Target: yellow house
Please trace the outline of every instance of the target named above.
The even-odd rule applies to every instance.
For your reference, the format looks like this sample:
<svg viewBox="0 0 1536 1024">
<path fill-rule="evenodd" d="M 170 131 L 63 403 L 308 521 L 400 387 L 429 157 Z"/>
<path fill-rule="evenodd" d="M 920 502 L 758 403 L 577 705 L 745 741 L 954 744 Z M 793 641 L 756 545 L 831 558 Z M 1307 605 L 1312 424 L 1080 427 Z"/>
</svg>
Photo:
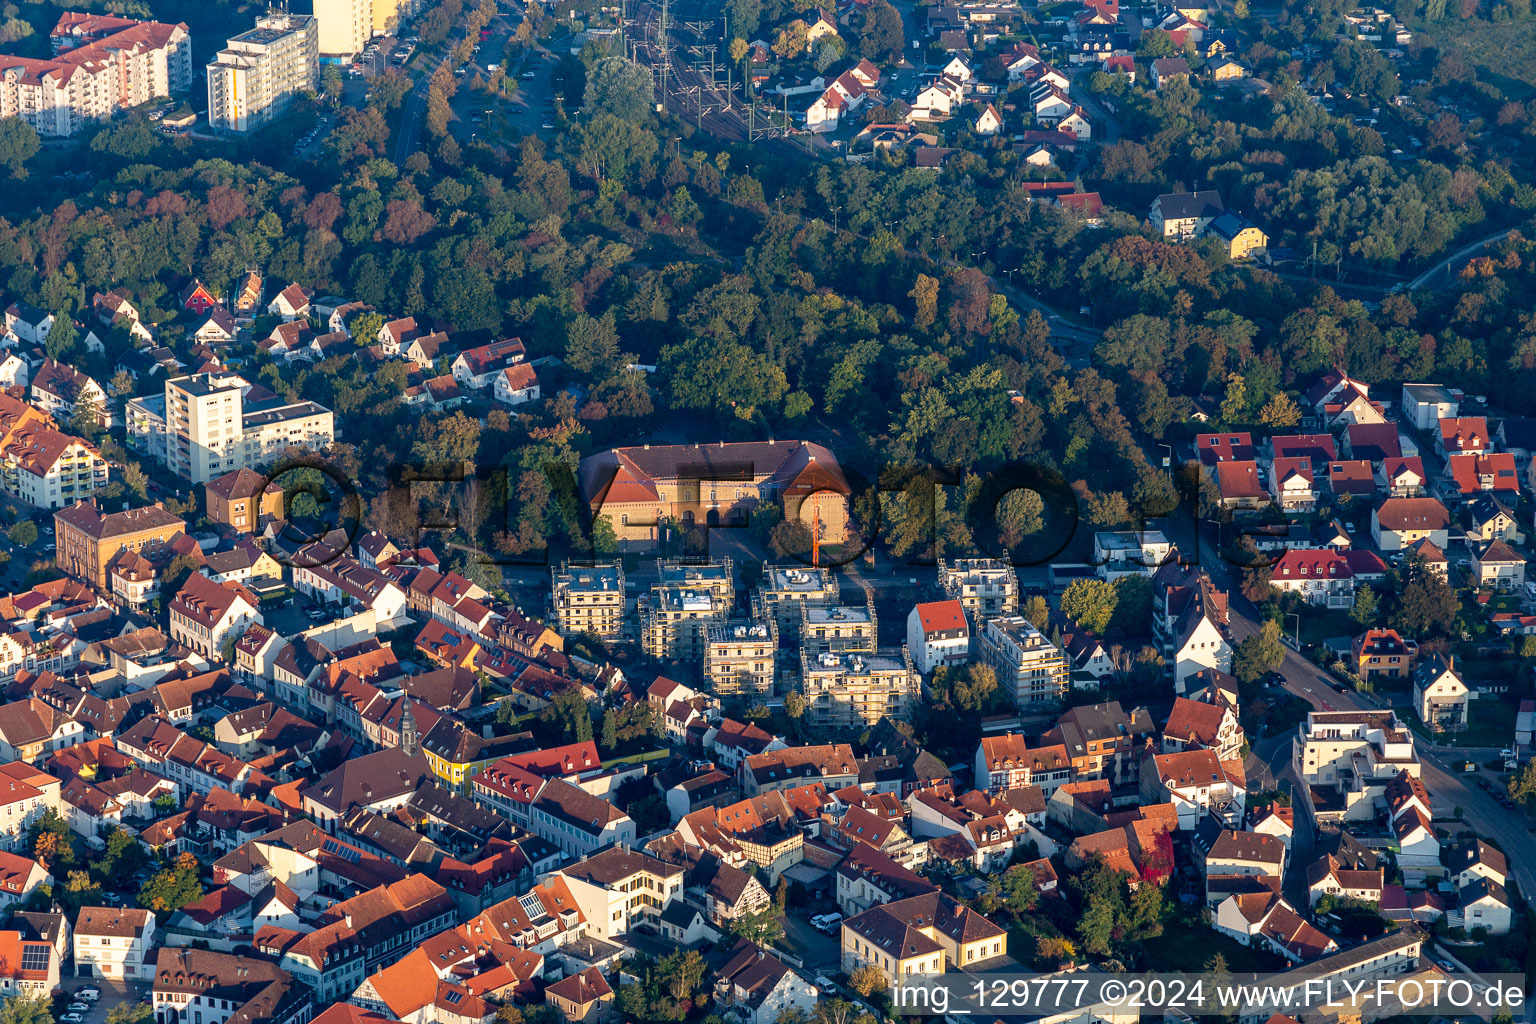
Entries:
<svg viewBox="0 0 1536 1024">
<path fill-rule="evenodd" d="M 485 739 L 455 720 L 443 715 L 421 738 L 421 750 L 433 775 L 456 792 L 468 793 L 471 779 L 502 757 L 518 751 L 522 741 L 509 737 Z"/>
<path fill-rule="evenodd" d="M 1235 81 L 1247 77 L 1248 69 L 1238 61 L 1227 58 L 1221 58 L 1211 64 L 1210 78 L 1215 82 Z"/>
<path fill-rule="evenodd" d="M 1006 954 L 1006 932 L 988 919 L 939 891 L 876 906 L 843 922 L 841 932 L 842 968 L 847 974 L 866 964 L 882 972 L 889 984 L 911 975 L 943 974 L 949 966 L 965 970 Z"/>
<path fill-rule="evenodd" d="M 1219 239 L 1225 244 L 1229 258 L 1239 260 L 1263 255 L 1267 249 L 1268 237 L 1263 231 L 1243 216 L 1232 211 L 1225 211 L 1211 222 L 1206 233 Z"/>
</svg>

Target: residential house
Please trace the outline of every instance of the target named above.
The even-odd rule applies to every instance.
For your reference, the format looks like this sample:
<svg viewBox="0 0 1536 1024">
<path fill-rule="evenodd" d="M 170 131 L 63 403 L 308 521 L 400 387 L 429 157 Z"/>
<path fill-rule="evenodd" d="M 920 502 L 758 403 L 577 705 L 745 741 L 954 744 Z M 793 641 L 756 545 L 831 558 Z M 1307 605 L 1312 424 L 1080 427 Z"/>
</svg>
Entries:
<svg viewBox="0 0 1536 1024">
<path fill-rule="evenodd" d="M 1490 436 L 1486 417 L 1479 416 L 1465 417 L 1460 416 L 1441 419 L 1438 424 L 1438 448 L 1442 456 L 1447 457 L 1460 454 L 1478 454 L 1490 450 Z"/>
<path fill-rule="evenodd" d="M 1503 591 L 1516 590 L 1525 585 L 1525 558 L 1516 552 L 1503 539 L 1495 539 L 1473 547 L 1469 568 L 1470 579 L 1475 586 Z"/>
<path fill-rule="evenodd" d="M 1384 459 L 1376 475 L 1378 487 L 1386 491 L 1390 497 L 1418 497 L 1424 495 L 1427 478 L 1420 456 Z"/>
<path fill-rule="evenodd" d="M 1379 678 L 1402 679 L 1409 677 L 1413 660 L 1417 653 L 1417 646 L 1414 642 L 1405 640 L 1393 629 L 1367 629 L 1352 641 L 1351 649 L 1354 671 L 1363 681 L 1372 682 Z"/>
<path fill-rule="evenodd" d="M 1514 455 L 1504 452 L 1497 453 L 1489 452 L 1477 454 L 1458 454 L 1449 456 L 1446 461 L 1446 476 L 1450 481 L 1447 492 L 1450 496 L 1466 499 L 1490 493 L 1507 501 L 1518 501 L 1520 486 Z"/>
<path fill-rule="evenodd" d="M 1252 461 L 1238 462 L 1222 462 L 1214 466 L 1217 487 L 1222 507 L 1230 509 L 1248 509 L 1261 508 L 1269 503 L 1270 495 L 1259 481 L 1257 462 Z"/>
<path fill-rule="evenodd" d="M 1271 492 L 1282 511 L 1293 512 L 1309 511 L 1316 505 L 1317 495 L 1313 468 L 1310 458 L 1274 458 L 1270 471 L 1270 484 Z"/>
<path fill-rule="evenodd" d="M 1396 497 L 1387 499 L 1373 512 L 1371 528 L 1373 539 L 1380 550 L 1390 552 L 1404 549 L 1423 538 L 1443 551 L 1449 540 L 1448 530 L 1450 516 L 1444 505 L 1434 498 L 1422 497 Z"/>
<path fill-rule="evenodd" d="M 1233 647 L 1226 634 L 1228 618 L 1227 595 L 1215 589 L 1207 573 L 1170 562 L 1154 574 L 1154 608 L 1153 631 L 1177 693 L 1184 693 L 1190 679 L 1205 671 L 1228 673 L 1232 670 Z"/>
<path fill-rule="evenodd" d="M 812 1015 L 820 994 L 817 987 L 789 967 L 777 956 L 741 938 L 728 954 L 729 958 L 715 974 L 715 1004 L 723 1014 L 744 1024 L 773 1024 L 787 1015 Z"/>
<path fill-rule="evenodd" d="M 243 467 L 204 483 L 206 512 L 211 521 L 232 527 L 237 533 L 256 534 L 274 519 L 285 519 L 283 488 L 250 469 Z"/>
<path fill-rule="evenodd" d="M 95 408 L 98 421 L 109 427 L 113 421 L 105 391 L 92 378 L 68 365 L 59 363 L 50 357 L 45 359 L 31 379 L 30 396 L 32 403 L 49 415 L 61 420 L 71 419 L 82 405 Z"/>
<path fill-rule="evenodd" d="M 1485 494 L 1477 497 L 1463 507 L 1462 514 L 1467 540 L 1476 543 L 1484 543 L 1494 540 L 1500 540 L 1513 545 L 1524 544 L 1525 534 L 1521 531 L 1514 510 L 1494 495 Z"/>
<path fill-rule="evenodd" d="M 538 400 L 541 396 L 540 383 L 532 366 L 527 364 L 517 364 L 503 370 L 494 377 L 492 398 L 503 405 L 515 406 Z"/>
<path fill-rule="evenodd" d="M 156 919 L 151 911 L 138 908 L 94 907 L 81 907 L 73 929 L 74 955 L 77 973 L 83 976 L 127 981 L 152 979 L 154 975 Z"/>
<path fill-rule="evenodd" d="M 1150 764 L 1143 764 L 1141 771 L 1141 795 L 1144 802 L 1172 802 L 1177 809 L 1179 830 L 1193 830 L 1205 814 L 1209 813 L 1234 828 L 1243 821 L 1246 790 L 1241 763 L 1236 761 L 1222 762 L 1213 750 L 1196 749 L 1167 754 L 1147 754 Z"/>
<path fill-rule="evenodd" d="M 1224 462 L 1253 462 L 1255 453 L 1252 437 L 1249 432 L 1234 432 L 1221 434 L 1204 433 L 1195 435 L 1194 450 L 1202 465 L 1211 466 Z"/>
<path fill-rule="evenodd" d="M 907 619 L 907 645 L 914 667 L 926 676 L 940 666 L 955 667 L 968 662 L 970 649 L 970 627 L 963 607 L 958 600 L 950 600 L 915 604 Z"/>
<path fill-rule="evenodd" d="M 1355 589 L 1354 574 L 1344 556 L 1332 549 L 1287 550 L 1271 569 L 1271 586 L 1281 591 L 1300 594 L 1309 604 L 1330 608 L 1346 609 L 1352 606 Z"/>
<path fill-rule="evenodd" d="M 210 659 L 223 658 L 224 644 L 238 638 L 249 625 L 262 623 L 258 598 L 238 583 L 218 583 L 200 574 L 192 574 L 171 601 L 169 607 L 170 634 L 173 640 Z"/>
<path fill-rule="evenodd" d="M 876 906 L 841 923 L 842 968 L 847 974 L 865 964 L 877 968 L 889 983 L 912 974 L 942 974 L 949 968 L 971 969 L 1006 953 L 1006 931 L 944 893 L 935 892 Z"/>
<path fill-rule="evenodd" d="M 1511 930 L 1513 918 L 1512 901 L 1503 885 L 1480 877 L 1457 890 L 1458 903 L 1455 913 L 1447 915 L 1447 921 L 1454 926 L 1457 921 L 1469 932 L 1481 929 L 1490 935 L 1505 935 Z"/>
<path fill-rule="evenodd" d="M 1267 250 L 1269 240 L 1265 232 L 1247 218 L 1235 211 L 1225 210 L 1213 219 L 1206 228 L 1205 235 L 1214 237 L 1220 240 L 1230 260 L 1245 260 L 1263 256 Z"/>
<path fill-rule="evenodd" d="M 1160 90 L 1169 82 L 1179 78 L 1187 79 L 1190 74 L 1190 67 L 1187 60 L 1182 57 L 1169 57 L 1156 59 L 1151 62 L 1151 77 L 1155 89 Z"/>
<path fill-rule="evenodd" d="M 1047 799 L 1071 778 L 1073 761 L 1063 744 L 1028 748 L 1025 736 L 1010 733 L 1001 735 L 981 737 L 974 760 L 976 786 L 989 794 L 998 795 L 1017 789 L 1033 786 L 1038 787 Z"/>
<path fill-rule="evenodd" d="M 1384 872 L 1382 868 L 1368 869 L 1353 869 L 1343 866 L 1339 860 L 1331 854 L 1326 854 L 1308 868 L 1306 881 L 1310 904 L 1314 909 L 1324 896 L 1330 896 L 1338 900 L 1357 900 L 1374 906 L 1380 903 L 1384 881 Z"/>
<path fill-rule="evenodd" d="M 1467 719 L 1467 708 L 1470 692 L 1452 663 L 1438 652 L 1420 660 L 1413 674 L 1413 706 L 1422 723 L 1433 731 L 1456 730 L 1465 726 Z"/>
<path fill-rule="evenodd" d="M 294 283 L 281 290 L 269 303 L 266 311 L 270 315 L 279 317 L 286 322 L 309 317 L 313 292 L 301 285 Z"/>
<path fill-rule="evenodd" d="M 1162 732 L 1161 747 L 1164 754 L 1193 749 L 1208 749 L 1214 751 L 1220 761 L 1229 761 L 1240 757 L 1245 738 L 1233 707 L 1178 696 Z"/>
</svg>

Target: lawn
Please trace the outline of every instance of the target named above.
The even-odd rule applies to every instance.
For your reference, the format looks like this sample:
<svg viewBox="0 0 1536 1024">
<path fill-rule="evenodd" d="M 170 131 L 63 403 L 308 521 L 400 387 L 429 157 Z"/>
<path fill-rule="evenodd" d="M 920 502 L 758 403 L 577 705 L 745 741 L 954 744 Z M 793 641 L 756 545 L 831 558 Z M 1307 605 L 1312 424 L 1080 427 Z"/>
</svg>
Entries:
<svg viewBox="0 0 1536 1024">
<path fill-rule="evenodd" d="M 1243 946 L 1230 937 L 1220 934 L 1189 917 L 1182 917 L 1167 923 L 1161 936 L 1143 943 L 1138 969 L 1162 972 L 1202 973 L 1211 958 L 1218 953 L 1224 957 L 1228 970 L 1235 973 L 1263 973 L 1285 968 L 1286 962 L 1277 955 Z"/>
<path fill-rule="evenodd" d="M 1505 702 L 1497 699 L 1468 701 L 1468 727 L 1460 732 L 1434 733 L 1425 728 L 1410 704 L 1394 704 L 1395 709 L 1403 720 L 1407 722 L 1416 734 L 1442 745 L 1469 747 L 1501 747 L 1509 742 L 1513 712 Z"/>
</svg>

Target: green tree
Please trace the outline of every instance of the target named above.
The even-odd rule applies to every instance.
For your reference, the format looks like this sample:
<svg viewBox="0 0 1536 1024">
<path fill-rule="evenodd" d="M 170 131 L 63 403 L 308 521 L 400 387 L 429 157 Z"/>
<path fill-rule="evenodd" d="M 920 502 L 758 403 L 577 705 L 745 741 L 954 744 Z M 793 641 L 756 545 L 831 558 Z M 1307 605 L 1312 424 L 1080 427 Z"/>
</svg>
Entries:
<svg viewBox="0 0 1536 1024">
<path fill-rule="evenodd" d="M 117 1004 L 107 1013 L 106 1024 L 146 1024 L 153 1019 L 153 1007 L 147 1003 L 130 1003 L 125 1001 Z"/>
<path fill-rule="evenodd" d="M 1270 428 L 1283 428 L 1294 427 L 1300 422 L 1301 412 L 1293 399 L 1284 392 L 1276 392 L 1259 412 L 1260 423 Z"/>
<path fill-rule="evenodd" d="M 197 859 L 189 853 L 182 853 L 174 864 L 149 878 L 141 887 L 138 897 L 140 905 L 155 912 L 174 911 L 203 897 L 204 890 L 199 877 Z"/>
<path fill-rule="evenodd" d="M 1114 585 L 1105 580 L 1093 579 L 1080 579 L 1072 582 L 1063 593 L 1060 603 L 1062 613 L 1088 631 L 1101 635 L 1106 631 L 1114 614 L 1118 598 Z"/>
<path fill-rule="evenodd" d="M 168 600 L 178 593 L 191 575 L 199 569 L 200 563 L 191 556 L 178 554 L 170 560 L 162 574 L 160 589 L 161 594 Z"/>
<path fill-rule="evenodd" d="M 650 70 L 624 57 L 608 57 L 597 62 L 588 72 L 584 95 L 584 109 L 588 111 L 601 111 L 623 120 L 636 124 L 646 123 L 651 119 L 654 107 L 653 82 Z"/>
<path fill-rule="evenodd" d="M 866 11 L 860 24 L 859 33 L 862 53 L 873 60 L 886 61 L 901 55 L 905 45 L 904 25 L 900 14 L 888 0 L 877 0 Z"/>
<path fill-rule="evenodd" d="M 1146 633 L 1150 630 L 1154 599 L 1152 578 L 1144 574 L 1135 574 L 1121 577 L 1114 582 L 1115 606 L 1111 622 L 1111 630 L 1125 636 L 1134 636 Z"/>
<path fill-rule="evenodd" d="M 376 343 L 379 333 L 386 321 L 384 316 L 376 312 L 362 312 L 355 316 L 347 326 L 357 344 L 362 348 Z"/>
<path fill-rule="evenodd" d="M 30 520 L 20 520 L 11 526 L 7 532 L 10 540 L 17 545 L 24 547 L 31 547 L 37 543 L 39 536 L 38 527 Z"/>
<path fill-rule="evenodd" d="M 1017 915 L 1034 910 L 1038 903 L 1039 894 L 1033 869 L 1027 865 L 1021 864 L 1008 868 L 1003 879 L 1004 898 L 1007 907 Z"/>
<path fill-rule="evenodd" d="M 0 1024 L 54 1024 L 49 998 L 46 994 L 28 995 L 19 994 L 10 996 L 0 1003 Z M 5 120 L 17 120 L 15 117 Z"/>
<path fill-rule="evenodd" d="M 776 55 L 788 61 L 797 58 L 806 50 L 808 35 L 808 25 L 802 19 L 793 19 L 775 36 L 770 47 Z"/>
<path fill-rule="evenodd" d="M 1023 617 L 1038 629 L 1043 630 L 1049 625 L 1050 615 L 1050 609 L 1047 601 L 1043 596 L 1036 594 L 1029 597 L 1025 600 L 1021 608 L 1021 613 Z"/>
<path fill-rule="evenodd" d="M 1395 615 L 1391 618 L 1394 625 L 1409 636 L 1419 638 L 1434 632 L 1447 632 L 1460 609 L 1458 598 L 1446 580 L 1421 557 L 1416 554 L 1410 557 L 1402 572 L 1403 581 Z"/>
<path fill-rule="evenodd" d="M 1265 620 L 1258 632 L 1248 637 L 1239 644 L 1234 656 L 1234 673 L 1240 681 L 1246 684 L 1252 684 L 1269 672 L 1274 671 L 1284 660 L 1285 652 L 1278 623 L 1272 620 Z"/>
<path fill-rule="evenodd" d="M 1378 615 L 1378 600 L 1374 591 L 1368 584 L 1361 584 L 1356 590 L 1350 616 L 1353 622 L 1359 627 L 1363 629 L 1373 625 Z"/>
<path fill-rule="evenodd" d="M 35 129 L 20 117 L 0 118 L 0 168 L 4 168 L 12 178 L 20 180 L 27 177 L 26 163 L 38 153 L 40 148 L 40 137 Z"/>
<path fill-rule="evenodd" d="M 1037 492 L 1024 488 L 1018 488 L 1008 492 L 999 500 L 996 511 L 996 518 L 1000 542 L 1007 548 L 1014 548 L 1026 537 L 1044 529 L 1045 504 Z"/>
<path fill-rule="evenodd" d="M 784 935 L 784 924 L 781 911 L 777 906 L 771 904 L 759 910 L 740 914 L 728 920 L 727 927 L 728 933 L 738 939 L 745 939 L 762 948 L 769 948 Z"/>
<path fill-rule="evenodd" d="M 1247 414 L 1248 404 L 1247 386 L 1244 377 L 1236 373 L 1228 375 L 1226 391 L 1220 409 L 1223 422 L 1229 425 L 1243 422 Z"/>
<path fill-rule="evenodd" d="M 1510 777 L 1507 787 L 1510 798 L 1520 803 L 1524 804 L 1536 797 L 1536 757 L 1527 761 L 1523 769 Z"/>
<path fill-rule="evenodd" d="M 804 696 L 798 691 L 791 690 L 784 697 L 784 712 L 791 720 L 797 720 L 802 717 L 806 708 L 806 702 Z"/>
<path fill-rule="evenodd" d="M 885 976 L 880 970 L 872 965 L 866 964 L 858 967 L 849 975 L 849 988 L 865 999 L 871 998 L 878 991 L 883 991 L 886 987 Z"/>
</svg>

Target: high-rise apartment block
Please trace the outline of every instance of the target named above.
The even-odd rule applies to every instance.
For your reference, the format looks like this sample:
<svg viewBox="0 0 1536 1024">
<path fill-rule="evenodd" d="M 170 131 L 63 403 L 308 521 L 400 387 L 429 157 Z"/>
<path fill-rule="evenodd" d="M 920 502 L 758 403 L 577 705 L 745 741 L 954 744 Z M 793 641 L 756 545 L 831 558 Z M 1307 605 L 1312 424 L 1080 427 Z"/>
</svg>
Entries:
<svg viewBox="0 0 1536 1024">
<path fill-rule="evenodd" d="M 319 53 L 328 58 L 350 59 L 361 53 L 372 34 L 374 0 L 315 0 L 313 9 L 319 32 Z"/>
<path fill-rule="evenodd" d="M 217 131 L 242 132 L 258 129 L 283 115 L 295 95 L 318 88 L 319 24 L 315 17 L 276 12 L 257 18 L 256 28 L 231 38 L 206 67 L 209 126 Z"/>
<path fill-rule="evenodd" d="M 239 468 L 254 468 L 274 463 L 290 446 L 317 452 L 334 442 L 333 413 L 309 401 L 288 402 L 232 373 L 207 372 L 170 379 L 165 385 L 166 452 L 169 469 L 194 483 L 203 483 Z"/>
<path fill-rule="evenodd" d="M 1061 701 L 1068 689 L 1069 675 L 1067 661 L 1061 650 L 1053 644 L 1027 619 L 1016 615 L 988 620 L 980 636 L 980 659 L 995 670 L 999 687 L 1011 696 L 1016 706 L 1023 708 L 1030 704 Z"/>
</svg>

